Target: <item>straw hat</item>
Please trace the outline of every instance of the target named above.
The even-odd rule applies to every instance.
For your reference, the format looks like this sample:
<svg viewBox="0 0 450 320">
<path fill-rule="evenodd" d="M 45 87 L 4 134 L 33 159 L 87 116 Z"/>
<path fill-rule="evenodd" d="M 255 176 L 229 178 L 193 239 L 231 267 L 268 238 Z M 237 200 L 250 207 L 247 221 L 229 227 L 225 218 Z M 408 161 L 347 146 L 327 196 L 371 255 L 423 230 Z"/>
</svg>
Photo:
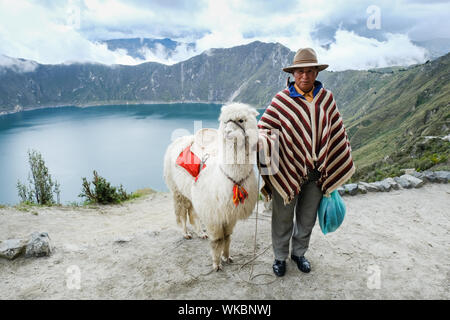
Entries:
<svg viewBox="0 0 450 320">
<path fill-rule="evenodd" d="M 325 69 L 330 65 L 326 64 L 319 64 L 317 58 L 315 51 L 311 48 L 304 48 L 298 50 L 294 57 L 292 65 L 285 68 L 283 68 L 283 71 L 291 73 L 293 73 L 295 69 L 305 67 L 314 67 L 314 66 L 318 67 L 318 71 L 321 71 Z"/>
</svg>

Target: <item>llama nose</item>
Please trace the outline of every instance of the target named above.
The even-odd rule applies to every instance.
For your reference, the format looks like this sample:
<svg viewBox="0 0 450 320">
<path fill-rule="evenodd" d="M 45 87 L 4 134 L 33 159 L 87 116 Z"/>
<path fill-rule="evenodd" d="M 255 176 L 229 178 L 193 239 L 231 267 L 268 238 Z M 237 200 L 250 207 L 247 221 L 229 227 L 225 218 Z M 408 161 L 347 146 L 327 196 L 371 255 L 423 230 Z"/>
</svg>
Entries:
<svg viewBox="0 0 450 320">
<path fill-rule="evenodd" d="M 226 128 L 225 131 L 226 136 L 229 136 L 232 131 L 230 128 Z"/>
</svg>

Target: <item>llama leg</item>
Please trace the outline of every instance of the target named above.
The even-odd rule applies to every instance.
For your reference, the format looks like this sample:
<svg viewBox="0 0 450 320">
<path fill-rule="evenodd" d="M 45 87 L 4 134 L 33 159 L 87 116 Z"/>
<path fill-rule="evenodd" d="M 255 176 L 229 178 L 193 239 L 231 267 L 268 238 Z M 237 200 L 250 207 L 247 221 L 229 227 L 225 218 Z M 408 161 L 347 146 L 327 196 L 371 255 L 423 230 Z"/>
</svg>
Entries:
<svg viewBox="0 0 450 320">
<path fill-rule="evenodd" d="M 217 271 L 222 270 L 221 259 L 220 259 L 223 248 L 224 240 L 223 238 L 218 238 L 220 239 L 213 240 L 209 243 L 211 243 L 211 251 L 213 262 L 213 270 Z"/>
<path fill-rule="evenodd" d="M 181 194 L 177 192 L 174 192 L 173 196 L 176 219 L 178 225 L 181 226 L 184 238 L 187 239 L 192 239 L 192 235 L 187 231 L 186 219 L 187 221 L 187 211 L 186 206 L 188 199 Z"/>
<path fill-rule="evenodd" d="M 211 250 L 211 254 L 213 262 L 213 270 L 218 271 L 222 269 L 221 260 L 221 256 L 223 249 L 224 239 L 223 230 L 222 226 L 221 226 L 210 224 L 211 225 L 207 225 L 207 229 L 208 235 L 210 239 Z"/>
<path fill-rule="evenodd" d="M 233 258 L 230 255 L 229 249 L 231 241 L 231 235 L 226 235 L 228 236 L 225 236 L 223 248 L 223 253 L 222 258 L 224 262 L 232 263 L 233 262 Z"/>
<path fill-rule="evenodd" d="M 199 237 L 203 239 L 207 239 L 208 237 L 206 233 L 202 228 L 202 225 L 200 220 L 198 216 L 193 208 L 192 204 L 191 204 L 188 210 L 188 212 L 189 220 L 195 231 Z"/>
<path fill-rule="evenodd" d="M 223 261 L 230 263 L 234 262 L 233 261 L 232 257 L 230 255 L 230 251 L 231 235 L 233 231 L 234 227 L 234 224 L 230 225 L 224 226 L 224 237 L 223 252 L 222 257 Z"/>
</svg>

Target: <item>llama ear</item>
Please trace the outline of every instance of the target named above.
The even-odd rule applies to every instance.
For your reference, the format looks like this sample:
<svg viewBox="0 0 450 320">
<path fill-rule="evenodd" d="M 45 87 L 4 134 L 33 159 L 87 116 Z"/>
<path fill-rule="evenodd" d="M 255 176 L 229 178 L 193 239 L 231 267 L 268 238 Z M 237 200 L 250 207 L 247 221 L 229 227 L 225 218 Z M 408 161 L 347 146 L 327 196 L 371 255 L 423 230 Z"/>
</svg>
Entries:
<svg viewBox="0 0 450 320">
<path fill-rule="evenodd" d="M 256 109 L 252 108 L 251 111 L 252 115 L 256 116 L 255 117 L 259 115 L 259 113 Z"/>
</svg>

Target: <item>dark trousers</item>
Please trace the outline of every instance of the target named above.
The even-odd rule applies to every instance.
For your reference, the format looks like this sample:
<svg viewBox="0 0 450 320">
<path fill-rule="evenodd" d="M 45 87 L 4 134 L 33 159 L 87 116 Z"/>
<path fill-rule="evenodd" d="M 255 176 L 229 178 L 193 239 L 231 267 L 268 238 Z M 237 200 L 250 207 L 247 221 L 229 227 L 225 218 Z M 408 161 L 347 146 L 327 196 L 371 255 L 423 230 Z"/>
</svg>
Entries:
<svg viewBox="0 0 450 320">
<path fill-rule="evenodd" d="M 300 193 L 288 204 L 284 206 L 284 201 L 277 191 L 272 188 L 272 242 L 275 259 L 283 261 L 289 256 L 289 245 L 291 241 L 291 254 L 298 256 L 303 256 L 308 249 L 311 235 L 316 220 L 318 207 L 323 196 L 322 192 L 315 182 L 319 179 L 318 171 L 313 171 L 308 176 L 308 180 L 303 183 Z"/>
</svg>

